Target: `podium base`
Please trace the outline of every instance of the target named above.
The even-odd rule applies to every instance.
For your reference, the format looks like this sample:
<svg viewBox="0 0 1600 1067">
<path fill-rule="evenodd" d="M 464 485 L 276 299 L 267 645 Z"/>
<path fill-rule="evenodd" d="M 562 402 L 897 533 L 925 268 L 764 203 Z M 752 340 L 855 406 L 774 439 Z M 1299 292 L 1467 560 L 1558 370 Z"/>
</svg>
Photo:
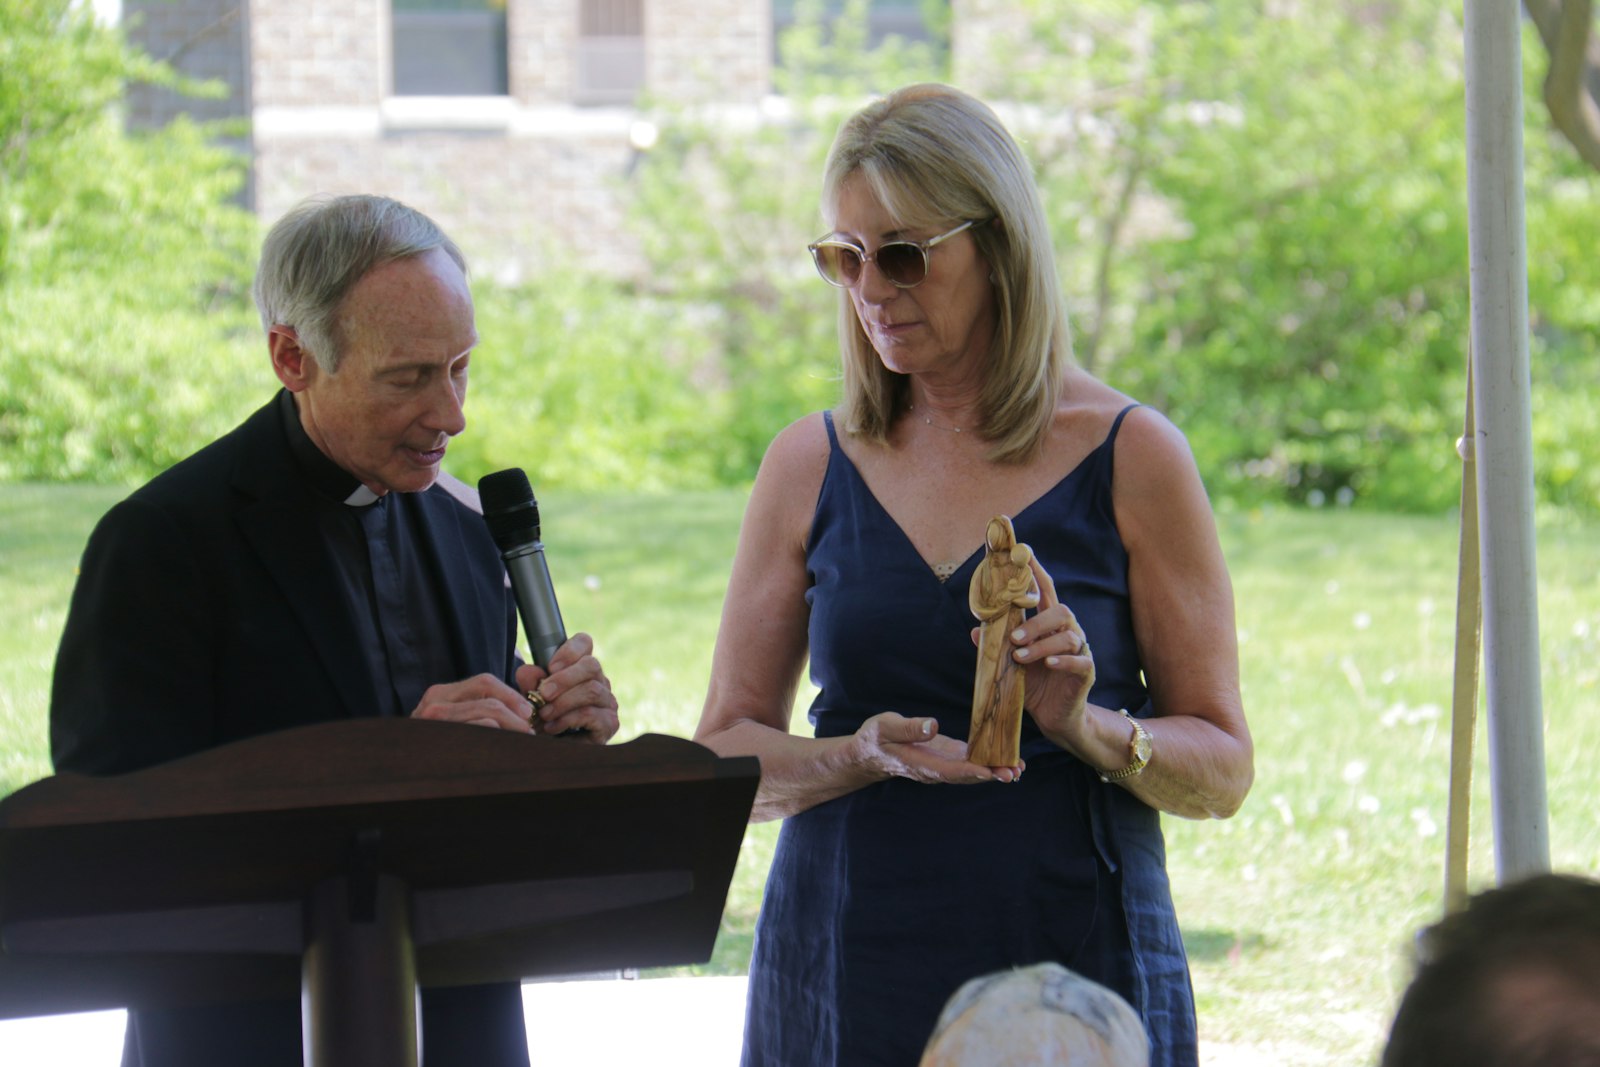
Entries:
<svg viewBox="0 0 1600 1067">
<path fill-rule="evenodd" d="M 305 1067 L 419 1067 L 420 1005 L 410 918 L 409 889 L 400 878 L 375 874 L 330 878 L 313 887 L 305 905 L 306 943 L 302 966 L 302 1022 Z"/>
</svg>

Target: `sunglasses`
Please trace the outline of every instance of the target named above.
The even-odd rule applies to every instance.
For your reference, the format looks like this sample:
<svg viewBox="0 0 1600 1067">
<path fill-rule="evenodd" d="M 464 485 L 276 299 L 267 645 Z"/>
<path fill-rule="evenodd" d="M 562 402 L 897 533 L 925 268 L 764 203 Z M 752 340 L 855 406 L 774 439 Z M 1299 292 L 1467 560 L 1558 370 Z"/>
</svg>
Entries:
<svg viewBox="0 0 1600 1067">
<path fill-rule="evenodd" d="M 928 251 L 940 243 L 978 224 L 981 220 L 969 220 L 942 234 L 921 242 L 903 241 L 887 242 L 870 254 L 855 244 L 835 238 L 824 238 L 807 246 L 822 279 L 835 287 L 851 289 L 860 281 L 866 262 L 875 262 L 879 273 L 897 288 L 912 288 L 924 281 L 928 272 Z"/>
</svg>

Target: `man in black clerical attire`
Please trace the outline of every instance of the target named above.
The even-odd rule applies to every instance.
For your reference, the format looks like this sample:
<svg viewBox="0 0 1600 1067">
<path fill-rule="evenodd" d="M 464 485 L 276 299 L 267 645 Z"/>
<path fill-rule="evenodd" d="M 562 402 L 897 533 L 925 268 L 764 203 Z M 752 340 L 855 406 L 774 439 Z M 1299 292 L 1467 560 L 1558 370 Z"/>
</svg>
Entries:
<svg viewBox="0 0 1600 1067">
<path fill-rule="evenodd" d="M 51 707 L 51 745 L 56 768 L 91 774 L 124 773 L 268 731 L 348 717 L 405 715 L 575 736 L 602 745 L 618 731 L 617 706 L 587 634 L 575 635 L 540 669 L 515 657 L 516 613 L 499 556 L 468 488 L 440 473 L 449 440 L 462 431 L 469 358 L 478 341 L 462 253 L 429 218 L 389 198 L 353 196 L 304 202 L 276 224 L 265 239 L 254 291 L 281 391 L 239 427 L 166 471 L 107 512 L 87 543 L 56 666 Z M 123 1062 L 148 1067 L 292 1067 L 302 1060 L 298 1000 L 130 1012 Z M 528 1062 L 519 986 L 499 984 L 423 992 L 423 1051 L 428 1067 L 521 1067 Z"/>
</svg>

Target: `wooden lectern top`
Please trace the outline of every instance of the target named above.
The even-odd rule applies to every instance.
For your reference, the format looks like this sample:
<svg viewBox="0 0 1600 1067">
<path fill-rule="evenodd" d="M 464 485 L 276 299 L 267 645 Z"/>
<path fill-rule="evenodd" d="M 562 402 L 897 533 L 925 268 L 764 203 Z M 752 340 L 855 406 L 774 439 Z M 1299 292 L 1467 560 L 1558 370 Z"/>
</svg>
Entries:
<svg viewBox="0 0 1600 1067">
<path fill-rule="evenodd" d="M 103 779 L 59 773 L 0 800 L 0 1016 L 298 993 L 302 905 L 313 886 L 339 875 L 385 874 L 401 878 L 412 892 L 419 981 L 433 986 L 709 959 L 759 775 L 755 758 L 726 759 L 684 739 L 649 734 L 621 745 L 597 746 L 456 724 L 404 719 L 359 719 L 313 725 L 248 739 L 142 771 Z"/>
</svg>

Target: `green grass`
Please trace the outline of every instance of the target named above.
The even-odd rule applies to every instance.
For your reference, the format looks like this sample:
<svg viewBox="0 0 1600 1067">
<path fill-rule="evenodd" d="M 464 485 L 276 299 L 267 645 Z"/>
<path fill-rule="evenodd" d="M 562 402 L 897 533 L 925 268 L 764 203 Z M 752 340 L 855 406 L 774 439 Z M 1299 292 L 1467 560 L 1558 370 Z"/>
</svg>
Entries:
<svg viewBox="0 0 1600 1067">
<path fill-rule="evenodd" d="M 1257 782 L 1241 814 L 1225 823 L 1166 820 L 1175 893 L 1193 965 L 1203 1041 L 1254 1063 L 1309 1065 L 1370 1063 L 1406 974 L 1406 953 L 1414 928 L 1434 918 L 1441 907 L 1457 543 L 1455 520 L 1327 512 L 1225 513 L 1218 519 L 1236 588 L 1246 709 L 1257 744 Z M 743 499 L 738 492 L 715 491 L 658 496 L 541 494 L 549 558 L 569 627 L 593 632 L 625 713 L 621 741 L 644 732 L 689 735 L 698 715 Z M 50 668 L 79 551 L 91 525 L 123 490 L 12 485 L 0 497 L 0 597 L 11 623 L 0 657 L 0 792 L 48 773 L 45 722 Z M 1591 809 L 1594 775 L 1586 760 L 1600 745 L 1600 527 L 1567 522 L 1545 525 L 1539 536 L 1540 618 L 1552 860 L 1558 868 L 1600 873 L 1600 822 Z M 777 824 L 749 830 L 713 959 L 694 973 L 742 973 Z M 1493 880 L 1487 760 L 1479 722 L 1471 876 L 1479 886 Z"/>
</svg>

